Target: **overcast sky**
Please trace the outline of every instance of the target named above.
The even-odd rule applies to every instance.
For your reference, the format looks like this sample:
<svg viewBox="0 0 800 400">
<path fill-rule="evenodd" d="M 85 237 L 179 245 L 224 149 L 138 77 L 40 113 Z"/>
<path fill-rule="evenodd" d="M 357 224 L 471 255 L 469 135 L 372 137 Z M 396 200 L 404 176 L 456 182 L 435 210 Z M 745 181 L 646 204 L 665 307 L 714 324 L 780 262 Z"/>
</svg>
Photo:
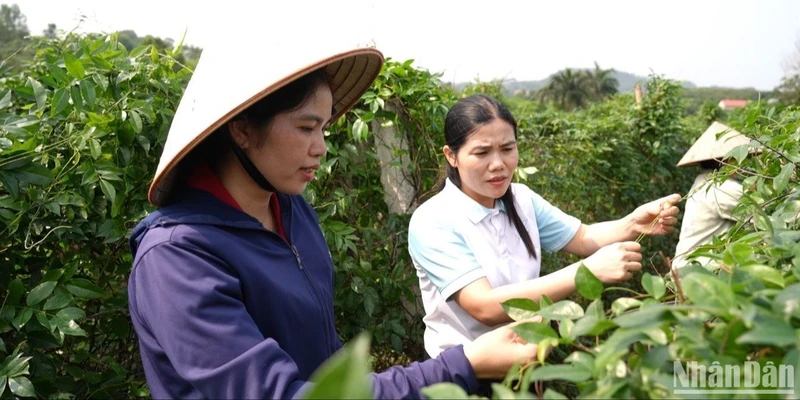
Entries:
<svg viewBox="0 0 800 400">
<path fill-rule="evenodd" d="M 186 43 L 202 47 L 228 24 L 242 23 L 236 16 L 222 17 L 239 5 L 254 3 L 258 9 L 247 12 L 249 18 L 258 17 L 260 23 L 282 26 L 286 34 L 317 35 L 339 29 L 357 30 L 371 37 L 384 54 L 396 60 L 416 59 L 415 65 L 444 74 L 444 80 L 462 82 L 476 79 L 513 78 L 520 80 L 542 79 L 565 67 L 591 67 L 596 60 L 601 66 L 647 76 L 651 71 L 676 79 L 688 80 L 700 86 L 752 87 L 771 91 L 784 75 L 783 63 L 795 53 L 795 44 L 800 38 L 800 0 L 768 0 L 574 1 L 540 1 L 350 0 L 197 1 L 151 0 L 1 0 L 19 5 L 33 33 L 40 33 L 50 22 L 67 31 L 80 25 L 79 31 L 105 32 L 130 29 L 138 34 L 177 39 L 187 30 Z M 326 23 L 317 22 L 324 15 Z"/>
</svg>

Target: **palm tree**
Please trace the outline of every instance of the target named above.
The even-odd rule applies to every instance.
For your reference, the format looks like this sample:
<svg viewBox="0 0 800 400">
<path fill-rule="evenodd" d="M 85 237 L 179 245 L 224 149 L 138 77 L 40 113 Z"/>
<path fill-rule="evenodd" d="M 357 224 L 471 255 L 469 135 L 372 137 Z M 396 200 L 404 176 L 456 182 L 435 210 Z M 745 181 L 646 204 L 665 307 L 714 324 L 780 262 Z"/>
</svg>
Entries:
<svg viewBox="0 0 800 400">
<path fill-rule="evenodd" d="M 542 100 L 554 102 L 566 111 L 570 111 L 585 105 L 592 95 L 587 73 L 580 71 L 576 72 L 568 68 L 550 77 L 549 83 L 539 91 L 539 95 Z"/>
<path fill-rule="evenodd" d="M 619 81 L 613 77 L 614 69 L 602 69 L 597 62 L 594 62 L 594 70 L 587 73 L 591 84 L 592 97 L 597 100 L 601 100 L 618 92 Z"/>
</svg>

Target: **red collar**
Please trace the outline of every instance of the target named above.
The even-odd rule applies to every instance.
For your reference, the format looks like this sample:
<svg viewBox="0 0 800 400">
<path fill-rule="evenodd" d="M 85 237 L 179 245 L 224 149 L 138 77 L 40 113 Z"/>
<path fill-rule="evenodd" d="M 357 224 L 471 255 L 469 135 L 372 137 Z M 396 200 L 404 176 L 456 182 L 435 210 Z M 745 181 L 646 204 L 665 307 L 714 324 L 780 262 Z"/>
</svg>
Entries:
<svg viewBox="0 0 800 400">
<path fill-rule="evenodd" d="M 207 192 L 213 195 L 223 202 L 240 211 L 244 211 L 242 209 L 230 193 L 222 184 L 217 176 L 206 163 L 199 163 L 194 168 L 187 181 L 187 185 Z M 270 202 L 270 210 L 276 222 L 277 233 L 286 240 L 286 235 L 283 228 L 280 209 L 280 205 L 276 194 L 273 193 Z"/>
<path fill-rule="evenodd" d="M 223 185 L 216 175 L 206 163 L 200 163 L 195 166 L 187 181 L 188 186 L 203 190 L 210 193 L 225 203 L 235 208 L 240 211 L 243 211 L 236 201 Z"/>
</svg>

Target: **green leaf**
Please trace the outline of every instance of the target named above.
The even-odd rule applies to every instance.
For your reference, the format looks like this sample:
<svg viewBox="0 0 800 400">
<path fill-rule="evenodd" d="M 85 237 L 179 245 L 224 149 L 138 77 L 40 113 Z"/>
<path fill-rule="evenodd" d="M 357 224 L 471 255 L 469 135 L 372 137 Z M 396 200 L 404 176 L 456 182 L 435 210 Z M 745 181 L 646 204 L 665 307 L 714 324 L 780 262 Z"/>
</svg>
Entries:
<svg viewBox="0 0 800 400">
<path fill-rule="evenodd" d="M 80 60 L 76 59 L 74 55 L 68 52 L 64 52 L 64 60 L 67 71 L 74 77 L 80 80 L 84 78 L 85 74 L 84 68 Z"/>
<path fill-rule="evenodd" d="M 52 269 L 46 272 L 45 276 L 42 279 L 42 281 L 56 281 L 63 275 L 64 271 L 65 270 L 58 268 L 60 269 Z"/>
<path fill-rule="evenodd" d="M 35 316 L 37 320 L 47 331 L 52 332 L 52 331 L 54 327 L 51 323 L 51 322 L 48 318 L 47 314 L 44 312 L 37 312 L 36 311 Z"/>
<path fill-rule="evenodd" d="M 543 398 L 545 400 L 566 400 L 569 398 L 568 397 L 552 389 L 548 388 L 544 391 Z"/>
<path fill-rule="evenodd" d="M 129 56 L 131 58 L 137 58 L 142 55 L 144 54 L 153 46 L 148 44 L 149 45 L 141 45 L 136 47 L 130 51 Z"/>
<path fill-rule="evenodd" d="M 150 49 L 150 56 L 151 62 L 155 63 L 158 62 L 159 55 L 155 46 L 151 46 Z"/>
<path fill-rule="evenodd" d="M 79 326 L 74 320 L 66 321 L 60 320 L 56 322 L 58 328 L 63 334 L 73 336 L 87 336 L 86 332 L 82 329 Z"/>
<path fill-rule="evenodd" d="M 136 140 L 143 149 L 144 149 L 145 153 L 149 153 L 150 147 L 151 146 L 150 142 L 146 136 L 142 135 L 136 135 Z"/>
<path fill-rule="evenodd" d="M 582 263 L 581 263 L 578 268 L 575 278 L 575 283 L 578 293 L 589 300 L 594 300 L 600 298 L 603 292 L 604 286 L 602 282 Z"/>
<path fill-rule="evenodd" d="M 104 179 L 102 179 L 98 182 L 100 182 L 101 189 L 107 199 L 113 203 L 116 197 L 116 190 L 111 182 L 108 181 Z"/>
<path fill-rule="evenodd" d="M 14 378 L 8 378 L 8 385 L 11 392 L 18 396 L 25 397 L 37 397 L 33 386 L 29 379 L 25 377 L 18 377 Z"/>
<path fill-rule="evenodd" d="M 638 330 L 618 329 L 600 346 L 595 358 L 595 370 L 599 370 L 603 369 L 608 365 L 614 363 L 629 352 L 629 346 L 646 338 L 645 334 Z"/>
<path fill-rule="evenodd" d="M 50 63 L 45 63 L 46 67 L 50 73 L 49 75 L 53 77 L 59 81 L 62 86 L 66 86 L 72 81 L 72 77 L 69 76 L 62 68 L 57 66 Z"/>
<path fill-rule="evenodd" d="M 537 314 L 547 319 L 561 320 L 565 318 L 576 319 L 583 317 L 584 311 L 581 306 L 574 302 L 569 300 L 563 300 L 541 309 Z"/>
<path fill-rule="evenodd" d="M 4 109 L 10 106 L 11 104 L 12 94 L 12 90 L 7 90 L 0 100 L 0 110 Z"/>
<path fill-rule="evenodd" d="M 800 366 L 800 351 L 796 348 L 789 350 L 784 358 L 781 365 L 790 365 L 794 366 L 794 374 L 793 378 L 794 386 L 794 398 L 800 398 L 800 384 L 796 383 L 800 381 L 800 368 L 797 367 Z"/>
<path fill-rule="evenodd" d="M 95 85 L 91 82 L 87 80 L 80 81 L 80 84 L 81 97 L 89 108 L 94 107 L 96 100 L 96 96 Z"/>
<path fill-rule="evenodd" d="M 800 319 L 800 283 L 795 283 L 780 292 L 775 298 L 773 302 L 773 310 L 786 316 L 793 316 L 798 319 Z"/>
<path fill-rule="evenodd" d="M 735 298 L 731 287 L 715 276 L 696 273 L 685 276 L 682 281 L 683 291 L 687 299 L 699 306 L 717 309 L 722 312 L 727 314 L 735 304 Z"/>
<path fill-rule="evenodd" d="M 131 111 L 131 122 L 133 129 L 136 134 L 138 134 L 142 132 L 142 122 L 141 117 L 138 112 L 134 111 Z"/>
<path fill-rule="evenodd" d="M 641 282 L 643 287 L 646 291 L 650 295 L 657 300 L 662 298 L 666 292 L 666 286 L 663 278 L 659 276 L 652 275 L 648 273 L 644 273 Z"/>
<path fill-rule="evenodd" d="M 314 372 L 310 380 L 315 383 L 304 396 L 309 399 L 351 398 L 353 399 L 372 398 L 372 384 L 368 377 L 369 369 L 368 365 L 369 349 L 369 334 L 361 333 L 350 343 L 330 358 Z"/>
<path fill-rule="evenodd" d="M 773 186 L 777 194 L 778 193 L 782 192 L 786 187 L 795 169 L 795 165 L 792 163 L 788 163 L 783 166 L 780 173 L 774 178 Z"/>
<path fill-rule="evenodd" d="M 642 330 L 650 339 L 657 344 L 662 345 L 667 345 L 668 341 L 667 335 L 664 330 L 658 327 L 647 328 Z"/>
<path fill-rule="evenodd" d="M 641 308 L 631 312 L 622 315 L 613 319 L 613 321 L 621 327 L 630 328 L 638 328 L 660 326 L 665 322 L 673 321 L 674 317 L 669 308 L 660 304 L 649 307 Z"/>
<path fill-rule="evenodd" d="M 530 319 L 537 315 L 536 311 L 538 311 L 539 307 L 538 303 L 530 299 L 519 298 L 515 299 L 510 299 L 502 303 L 502 306 L 504 310 L 513 320 L 518 321 Z"/>
<path fill-rule="evenodd" d="M 53 281 L 48 281 L 40 284 L 30 291 L 27 297 L 26 302 L 27 306 L 33 306 L 37 304 L 52 294 L 57 282 Z"/>
<path fill-rule="evenodd" d="M 374 288 L 370 287 L 366 287 L 364 291 L 364 297 L 363 295 L 365 311 L 368 316 L 372 316 L 377 305 L 379 301 L 377 293 Z"/>
<path fill-rule="evenodd" d="M 42 186 L 50 184 L 53 180 L 51 171 L 40 164 L 36 163 L 30 163 L 19 169 L 14 171 L 14 176 L 21 182 L 26 182 L 34 185 L 38 185 Z"/>
<path fill-rule="evenodd" d="M 389 71 L 394 74 L 398 75 L 402 77 L 406 77 L 407 76 L 407 72 L 405 68 L 402 66 L 395 66 L 397 67 L 392 67 Z"/>
<path fill-rule="evenodd" d="M 513 328 L 518 335 L 528 343 L 535 343 L 537 344 L 546 338 L 558 338 L 558 334 L 548 325 L 537 322 L 523 322 Z"/>
<path fill-rule="evenodd" d="M 565 358 L 564 361 L 576 367 L 576 368 L 580 368 L 590 373 L 594 372 L 594 357 L 587 353 L 580 351 L 575 351 Z"/>
<path fill-rule="evenodd" d="M 632 308 L 639 307 L 643 304 L 640 300 L 632 298 L 623 297 L 617 299 L 612 303 L 611 308 L 613 315 L 619 315 Z"/>
<path fill-rule="evenodd" d="M 493 395 L 493 398 L 506 399 L 512 399 L 516 398 L 515 392 L 501 383 L 491 383 L 491 387 Z"/>
<path fill-rule="evenodd" d="M 785 281 L 781 272 L 775 268 L 764 265 L 747 265 L 749 266 L 741 267 L 741 270 L 745 271 L 751 275 L 752 277 L 772 286 L 781 288 L 785 287 Z"/>
<path fill-rule="evenodd" d="M 99 287 L 93 283 L 85 279 L 79 278 L 69 281 L 66 285 L 66 289 L 71 293 L 77 297 L 89 299 L 99 298 L 103 296 L 103 290 Z"/>
<path fill-rule="evenodd" d="M 18 353 L 19 349 L 18 347 L 11 356 L 6 357 L 0 365 L 0 376 L 15 377 L 27 374 L 29 373 L 29 360 L 33 357 L 24 357 Z"/>
<path fill-rule="evenodd" d="M 76 85 L 70 86 L 70 96 L 72 100 L 73 107 L 79 112 L 83 110 L 83 101 L 81 95 L 80 87 Z"/>
<path fill-rule="evenodd" d="M 599 299 L 593 301 L 590 305 L 586 307 L 584 315 L 587 317 L 594 317 L 600 320 L 606 319 L 605 312 L 603 308 L 603 302 Z"/>
<path fill-rule="evenodd" d="M 726 248 L 724 253 L 725 257 L 725 262 L 729 264 L 743 264 L 748 262 L 752 259 L 753 253 L 753 247 L 749 243 L 739 242 L 735 242 Z"/>
<path fill-rule="evenodd" d="M 51 109 L 50 116 L 52 117 L 58 114 L 68 107 L 69 105 L 70 92 L 63 88 L 59 88 L 61 89 L 56 90 L 53 96 L 52 104 L 54 105 Z"/>
<path fill-rule="evenodd" d="M 572 335 L 575 324 L 571 319 L 564 319 L 558 322 L 559 335 L 563 338 L 571 339 L 575 337 Z"/>
<path fill-rule="evenodd" d="M 421 389 L 421 393 L 428 399 L 434 400 L 445 399 L 465 399 L 470 396 L 458 385 L 454 383 L 447 382 L 445 383 L 438 383 Z"/>
<path fill-rule="evenodd" d="M 571 365 L 547 365 L 541 366 L 535 369 L 530 378 L 533 381 L 545 381 L 560 380 L 572 382 L 583 382 L 591 378 L 591 374 L 584 369 L 570 364 Z"/>
<path fill-rule="evenodd" d="M 30 319 L 33 315 L 33 309 L 29 307 L 24 307 L 18 313 L 12 321 L 12 325 L 18 330 L 25 326 Z"/>
<path fill-rule="evenodd" d="M 352 129 L 352 136 L 354 140 L 359 141 L 366 139 L 368 132 L 368 127 L 366 123 L 361 119 L 357 119 L 353 124 Z"/>
<path fill-rule="evenodd" d="M 788 346 L 795 345 L 800 339 L 793 329 L 783 321 L 772 318 L 766 318 L 760 321 L 757 321 L 753 329 L 740 336 L 736 339 L 736 343 L 742 344 L 746 343 L 779 346 Z"/>
<path fill-rule="evenodd" d="M 1 337 L 0 339 L 0 352 L 5 353 L 7 353 L 8 352 L 4 342 L 3 341 Z M 2 395 L 1 391 L 0 393 L 0 397 Z"/>
<path fill-rule="evenodd" d="M 98 182 L 99 178 L 96 169 L 89 163 L 84 163 L 85 167 L 83 172 L 83 176 L 81 182 L 81 186 L 86 186 L 91 185 Z"/>
<path fill-rule="evenodd" d="M 47 92 L 45 88 L 36 80 L 31 77 L 28 77 L 28 81 L 27 85 L 28 85 L 32 88 L 34 96 L 36 100 L 37 106 L 36 110 L 40 110 L 45 108 L 47 100 Z"/>
<path fill-rule="evenodd" d="M 44 306 L 43 305 L 43 310 L 47 311 L 50 310 L 61 309 L 70 304 L 72 297 L 66 294 L 62 294 L 51 297 L 53 298 L 48 299 Z"/>
<path fill-rule="evenodd" d="M 60 310 L 56 315 L 57 318 L 67 321 L 74 320 L 79 320 L 85 317 L 85 313 L 82 309 L 75 307 L 70 307 Z"/>
<path fill-rule="evenodd" d="M 24 288 L 22 280 L 20 278 L 16 278 L 9 284 L 8 289 L 8 295 L 6 301 L 8 305 L 14 305 L 19 304 L 19 301 L 24 292 Z"/>
<path fill-rule="evenodd" d="M 739 164 L 747 157 L 749 150 L 749 144 L 744 144 L 736 147 L 732 149 L 727 153 L 725 158 L 732 157 L 736 159 Z"/>
<path fill-rule="evenodd" d="M 100 142 L 96 139 L 92 138 L 88 141 L 90 150 L 90 154 L 95 160 L 99 159 L 102 155 L 102 150 Z"/>
<path fill-rule="evenodd" d="M 7 376 L 0 376 L 0 397 L 2 397 L 2 396 L 5 391 L 7 384 Z"/>
<path fill-rule="evenodd" d="M 590 335 L 591 336 L 597 336 L 602 334 L 608 330 L 617 327 L 617 324 L 613 321 L 606 319 L 599 319 L 595 316 L 586 316 L 586 317 L 579 319 L 570 333 L 572 338 L 576 338 L 580 336 Z"/>
</svg>

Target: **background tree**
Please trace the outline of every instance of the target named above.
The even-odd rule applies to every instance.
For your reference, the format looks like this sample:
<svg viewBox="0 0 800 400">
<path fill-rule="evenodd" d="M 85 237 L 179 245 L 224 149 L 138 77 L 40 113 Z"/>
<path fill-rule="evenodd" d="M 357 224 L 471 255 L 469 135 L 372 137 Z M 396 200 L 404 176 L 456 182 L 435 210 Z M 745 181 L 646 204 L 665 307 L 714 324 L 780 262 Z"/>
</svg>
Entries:
<svg viewBox="0 0 800 400">
<path fill-rule="evenodd" d="M 26 40 L 29 34 L 26 18 L 22 13 L 16 4 L 10 5 L 2 4 L 0 7 L 0 72 L 8 70 L 15 70 L 22 64 L 22 60 L 31 58 L 30 54 L 26 54 L 25 47 L 27 43 Z"/>
<path fill-rule="evenodd" d="M 593 70 L 587 72 L 592 93 L 595 100 L 601 100 L 618 93 L 619 82 L 613 75 L 615 71 L 612 69 L 602 69 L 596 61 Z"/>
<path fill-rule="evenodd" d="M 57 28 L 56 24 L 52 23 L 49 23 L 47 27 L 43 32 L 42 34 L 45 38 L 52 39 L 56 39 L 57 37 Z"/>
<path fill-rule="evenodd" d="M 540 90 L 540 98 L 545 101 L 551 101 L 555 103 L 563 110 L 568 111 L 583 107 L 589 100 L 591 96 L 591 86 L 587 74 L 581 71 L 577 71 L 567 68 L 552 77 L 547 86 Z"/>
<path fill-rule="evenodd" d="M 795 44 L 795 49 L 793 54 L 785 61 L 784 68 L 785 75 L 778 87 L 776 87 L 777 96 L 780 101 L 787 104 L 800 104 L 800 38 Z"/>
</svg>

